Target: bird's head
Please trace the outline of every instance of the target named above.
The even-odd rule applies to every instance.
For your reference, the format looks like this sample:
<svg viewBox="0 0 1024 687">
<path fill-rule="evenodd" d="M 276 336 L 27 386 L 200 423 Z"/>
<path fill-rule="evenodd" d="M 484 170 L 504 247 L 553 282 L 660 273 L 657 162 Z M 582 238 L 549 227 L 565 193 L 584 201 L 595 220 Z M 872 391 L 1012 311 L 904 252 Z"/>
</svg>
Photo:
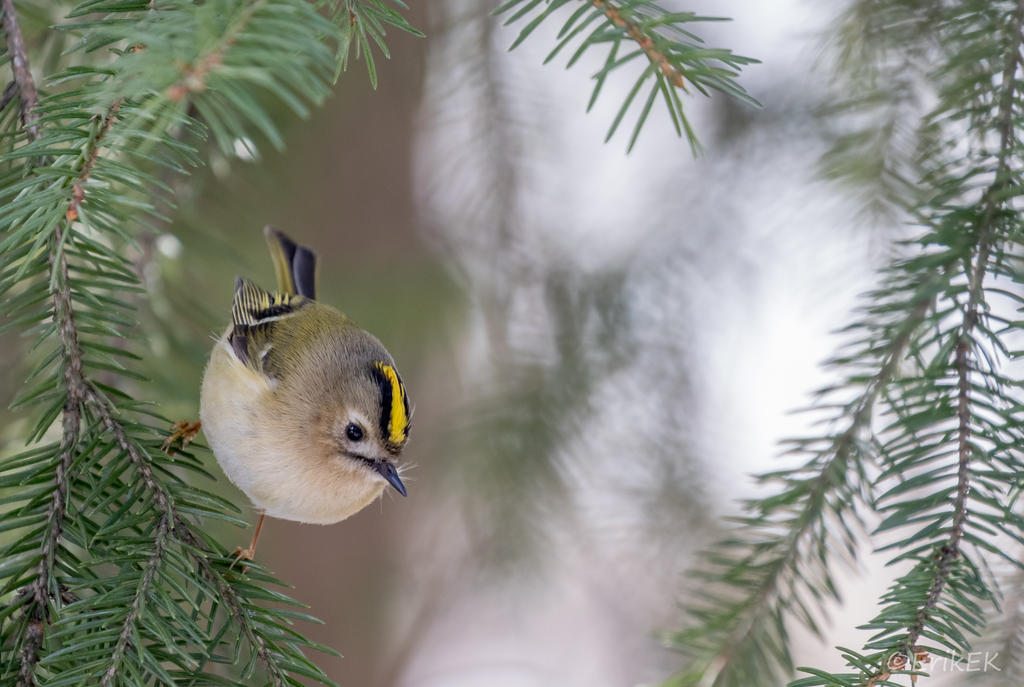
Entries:
<svg viewBox="0 0 1024 687">
<path fill-rule="evenodd" d="M 336 410 L 333 414 L 330 432 L 341 459 L 351 461 L 389 484 L 405 497 L 406 489 L 399 475 L 397 461 L 408 439 L 411 415 L 410 404 L 400 376 L 391 361 L 373 360 L 364 366 L 363 372 L 350 377 L 336 396 Z"/>
</svg>

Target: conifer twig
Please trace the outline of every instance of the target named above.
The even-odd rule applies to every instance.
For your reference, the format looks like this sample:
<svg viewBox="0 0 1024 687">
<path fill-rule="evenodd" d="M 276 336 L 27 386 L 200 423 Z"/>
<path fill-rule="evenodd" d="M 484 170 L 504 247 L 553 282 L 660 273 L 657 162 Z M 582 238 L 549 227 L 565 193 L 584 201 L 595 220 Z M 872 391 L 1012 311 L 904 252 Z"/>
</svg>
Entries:
<svg viewBox="0 0 1024 687">
<path fill-rule="evenodd" d="M 257 10 L 266 3 L 261 0 L 250 5 L 225 35 L 221 44 L 207 55 L 190 65 L 186 65 L 182 70 L 182 78 L 177 82 L 168 88 L 166 95 L 169 100 L 176 102 L 183 100 L 188 94 L 205 91 L 207 75 L 214 69 L 222 64 L 225 52 L 237 41 L 238 37 Z"/>
<path fill-rule="evenodd" d="M 936 576 L 928 593 L 926 605 L 921 609 L 907 638 L 906 648 L 910 649 L 921 635 L 928 617 L 944 588 L 949 576 L 949 566 L 959 555 L 967 514 L 966 502 L 970 490 L 971 426 L 969 363 L 969 339 L 978 320 L 979 310 L 983 297 L 983 287 L 991 246 L 991 225 L 994 221 L 999 191 L 1006 186 L 1006 174 L 1013 141 L 1013 116 L 1012 105 L 1017 82 L 1014 77 L 1019 64 L 1022 39 L 1021 31 L 1024 26 L 1024 0 L 1019 0 L 1009 35 L 1015 36 L 1013 44 L 1007 51 L 1007 62 L 1002 74 L 1003 91 L 1001 95 L 999 117 L 1000 144 L 995 179 L 985 195 L 985 213 L 981 224 L 974 269 L 971 273 L 966 308 L 959 341 L 956 346 L 958 442 L 958 470 L 953 522 L 949 539 L 942 549 Z"/>
<path fill-rule="evenodd" d="M 117 676 L 118 666 L 134 635 L 133 629 L 164 552 L 167 536 L 173 535 L 186 546 L 188 555 L 202 575 L 215 584 L 226 606 L 277 685 L 285 685 L 284 673 L 264 640 L 254 628 L 236 593 L 200 552 L 204 549 L 186 521 L 177 512 L 167 491 L 155 478 L 149 461 L 113 414 L 108 401 L 85 376 L 82 369 L 83 355 L 79 342 L 70 287 L 68 263 L 64 250 L 65 228 L 59 223 L 53 229 L 50 255 L 53 313 L 65 359 L 64 381 L 67 395 L 63 410 L 61 448 L 47 520 L 48 526 L 34 580 L 29 585 L 31 597 L 20 664 L 18 687 L 31 687 L 35 684 L 34 673 L 48 620 L 49 589 L 55 584 L 51 574 L 66 512 L 68 493 L 68 476 L 81 428 L 81 417 L 86 404 L 97 413 L 101 422 L 132 462 L 162 515 L 154 539 L 154 550 L 133 599 L 101 684 L 107 687 Z M 39 138 L 38 114 L 34 111 L 38 98 L 11 0 L 0 0 L 4 12 L 3 27 L 8 39 L 16 85 L 21 98 L 23 123 L 30 142 Z M 65 220 L 69 223 L 77 219 L 79 207 L 85 196 L 84 188 L 99 158 L 103 141 L 116 120 L 123 99 L 118 99 L 109 108 L 83 156 L 78 179 L 72 186 Z M 236 35 L 255 10 L 252 6 L 235 28 Z M 223 45 L 214 55 L 219 57 L 225 49 Z M 226 45 L 233 43 L 234 36 L 229 36 Z"/>
<path fill-rule="evenodd" d="M 934 304 L 934 297 L 920 299 L 894 339 L 879 370 L 872 378 L 858 402 L 847 427 L 832 443 L 831 456 L 820 466 L 792 527 L 781 542 L 781 552 L 778 558 L 764 574 L 758 586 L 735 611 L 736 625 L 718 645 L 717 652 L 706 663 L 710 666 L 717 666 L 716 675 L 727 670 L 730 660 L 744 641 L 748 639 L 757 621 L 766 611 L 776 594 L 783 572 L 790 568 L 802 550 L 802 545 L 818 520 L 826 503 L 826 494 L 835 487 L 834 468 L 851 458 L 850 452 L 860 431 L 870 425 L 875 402 L 896 374 L 914 333 Z"/>
<path fill-rule="evenodd" d="M 13 0 L 0 0 L 0 7 L 3 13 L 3 26 L 11 61 L 13 75 L 20 99 L 21 114 L 22 122 L 31 141 L 39 138 L 38 120 L 39 116 L 35 110 L 38 99 L 38 93 L 31 72 L 22 34 L 16 16 Z"/>
<path fill-rule="evenodd" d="M 2 548 L 14 561 L 0 566 L 1 581 L 15 592 L 1 612 L 0 645 L 13 687 L 32 687 L 46 680 L 107 686 L 151 678 L 170 683 L 172 670 L 198 677 L 229 645 L 274 686 L 297 684 L 299 676 L 333 684 L 303 653 L 304 648 L 327 650 L 286 626 L 301 614 L 279 610 L 272 603 L 298 604 L 265 588 L 278 582 L 270 574 L 244 578 L 230 572 L 224 547 L 201 528 L 203 516 L 229 518 L 225 500 L 190 485 L 155 447 L 130 394 L 106 374 L 138 376 L 117 358 L 139 358 L 124 348 L 135 324 L 124 313 L 133 309 L 125 293 L 144 292 L 118 248 L 136 214 L 163 218 L 148 189 L 163 184 L 147 170 L 151 165 L 176 173 L 197 162 L 200 153 L 173 130 L 196 132 L 196 111 L 208 121 L 221 147 L 254 128 L 278 144 L 280 136 L 262 101 L 265 90 L 303 115 L 306 101 L 319 104 L 331 90 L 332 44 L 342 37 L 317 4 L 301 0 L 236 0 L 223 24 L 221 8 L 181 2 L 154 13 L 138 2 L 120 13 L 62 25 L 81 34 L 81 42 L 54 61 L 56 83 L 77 82 L 54 93 L 37 94 L 14 8 L 17 0 L 0 0 L 0 25 L 15 78 L 0 81 L 5 121 L 2 167 L 7 180 L 0 192 L 0 295 L 10 296 L 12 322 L 36 328 L 45 358 L 28 377 L 33 386 L 20 397 L 26 405 L 46 405 L 28 439 L 36 446 L 0 466 L 0 483 L 13 493 L 4 517 L 5 528 L 29 532 Z M 178 62 L 183 32 L 200 26 L 190 62 Z M 384 12 L 383 0 L 361 0 L 356 4 Z M 180 466 L 207 476 L 195 459 Z M 85 590 L 78 599 L 67 593 L 67 584 Z M 91 660 L 77 655 L 80 647 L 90 647 Z M 396 12 L 386 23 L 405 22 Z M 23 110 L 15 119 L 14 98 Z M 72 545 L 84 547 L 76 557 Z"/>
<path fill-rule="evenodd" d="M 141 578 L 137 589 L 133 597 L 129 612 L 124 621 L 111 657 L 110 663 L 101 681 L 101 687 L 110 687 L 116 677 L 123 657 L 133 635 L 134 625 L 138 618 L 162 560 L 170 527 L 168 518 L 166 514 L 160 517 L 154 539 L 154 551 L 147 562 L 145 571 Z"/>
<path fill-rule="evenodd" d="M 7 106 L 18 92 L 17 82 L 13 80 L 6 85 L 0 99 L 0 110 L 4 110 Z"/>
<path fill-rule="evenodd" d="M 758 60 L 734 54 L 731 50 L 706 48 L 700 37 L 684 27 L 689 24 L 717 21 L 721 18 L 701 16 L 692 12 L 677 12 L 664 8 L 654 0 L 582 0 L 568 16 L 557 36 L 557 44 L 544 60 L 548 62 L 575 41 L 580 43 L 567 63 L 572 66 L 589 50 L 597 46 L 607 46 L 603 67 L 592 76 L 594 83 L 587 109 L 594 105 L 610 73 L 637 60 L 644 64 L 616 114 L 605 138 L 609 141 L 635 103 L 640 110 L 626 149 L 632 150 L 656 100 L 664 102 L 676 134 L 687 139 L 695 155 L 700 152 L 700 145 L 684 107 L 681 92 L 688 93 L 690 87 L 707 97 L 714 91 L 734 97 L 755 107 L 760 106 L 737 81 L 742 69 Z M 511 24 L 534 12 L 512 43 L 511 48 L 518 46 L 550 17 L 559 13 L 571 1 L 506 0 L 495 12 L 511 14 L 505 24 Z M 636 98 L 646 88 L 647 97 Z"/>
<path fill-rule="evenodd" d="M 593 5 L 604 13 L 615 26 L 625 29 L 628 36 L 635 41 L 648 57 L 652 64 L 655 64 L 662 73 L 673 85 L 685 91 L 685 82 L 682 74 L 669 60 L 666 55 L 655 47 L 653 39 L 640 28 L 636 23 L 625 18 L 619 8 L 608 0 L 590 0 Z"/>
<path fill-rule="evenodd" d="M 85 159 L 81 172 L 72 187 L 72 197 L 69 203 L 65 216 L 68 222 L 78 219 L 80 203 L 85 199 L 85 186 L 91 175 L 99 156 L 99 152 L 103 141 L 111 128 L 121 107 L 123 100 L 119 98 L 110 106 L 105 114 L 95 137 L 90 141 L 88 154 Z"/>
<path fill-rule="evenodd" d="M 935 573 L 926 593 L 924 602 L 915 615 L 902 646 L 902 654 L 908 661 L 920 651 L 916 645 L 925 632 L 930 619 L 949 582 L 954 562 L 959 558 L 968 515 L 968 499 L 971 487 L 970 464 L 973 450 L 970 442 L 972 415 L 970 404 L 970 339 L 977 322 L 984 295 L 983 285 L 992 248 L 993 225 L 1000 200 L 1000 193 L 1006 186 L 1014 140 L 1013 105 L 1018 82 L 1014 76 L 1020 64 L 1020 52 L 1024 38 L 1024 0 L 1018 0 L 1009 34 L 1014 38 L 1006 53 L 1006 63 L 1002 73 L 998 118 L 999 144 L 994 180 L 983 196 L 984 210 L 978 231 L 973 269 L 968 265 L 968 295 L 958 340 L 955 348 L 957 440 L 957 476 L 951 526 L 947 540 L 936 552 Z M 885 676 L 888 666 L 884 663 L 879 672 L 869 677 L 869 685 Z"/>
<path fill-rule="evenodd" d="M 57 271 L 58 277 L 51 292 L 54 316 L 65 357 L 64 376 L 66 395 L 63 412 L 60 457 L 55 469 L 55 481 L 47 516 L 47 528 L 40 552 L 41 556 L 32 585 L 32 604 L 27 611 L 29 618 L 29 633 L 22 653 L 18 685 L 28 687 L 35 684 L 33 676 L 43 638 L 43 631 L 48 618 L 47 610 L 53 584 L 52 571 L 56 563 L 56 552 L 62 532 L 67 505 L 69 473 L 80 431 L 85 382 L 82 372 L 82 351 L 79 344 L 68 280 L 68 268 L 65 253 L 56 254 L 63 241 L 62 229 L 59 225 L 55 228 L 50 256 L 51 272 Z"/>
<path fill-rule="evenodd" d="M 18 687 L 30 687 L 35 684 L 34 673 L 43 641 L 51 589 L 54 585 L 52 574 L 66 510 L 68 493 L 68 475 L 80 430 L 83 387 L 81 350 L 74 321 L 66 258 L 59 248 L 63 242 L 62 229 L 56 226 L 50 254 L 51 271 L 56 270 L 60 273 L 51 292 L 54 317 L 66 360 L 65 370 L 66 398 L 63 411 L 60 456 L 55 469 L 54 485 L 47 513 L 47 528 L 40 550 L 41 558 L 30 586 L 31 599 L 25 612 L 27 616 L 25 641 L 21 651 Z M 20 100 L 22 122 L 30 143 L 39 138 L 38 115 L 35 111 L 38 97 L 23 39 L 12 0 L 0 0 L 3 16 L 3 27 L 11 60 L 14 81 Z"/>
<path fill-rule="evenodd" d="M 206 556 L 200 552 L 206 549 L 192 530 L 190 525 L 176 510 L 166 488 L 155 479 L 149 459 L 129 437 L 124 427 L 113 415 L 106 399 L 90 384 L 87 393 L 88 400 L 98 413 L 101 422 L 135 467 L 144 485 L 170 525 L 169 532 L 185 545 L 187 554 L 202 575 L 215 585 L 223 600 L 263 664 L 273 676 L 275 685 L 286 685 L 284 673 L 263 638 L 255 630 L 248 615 L 242 609 L 238 596 L 222 574 L 213 568 Z"/>
</svg>

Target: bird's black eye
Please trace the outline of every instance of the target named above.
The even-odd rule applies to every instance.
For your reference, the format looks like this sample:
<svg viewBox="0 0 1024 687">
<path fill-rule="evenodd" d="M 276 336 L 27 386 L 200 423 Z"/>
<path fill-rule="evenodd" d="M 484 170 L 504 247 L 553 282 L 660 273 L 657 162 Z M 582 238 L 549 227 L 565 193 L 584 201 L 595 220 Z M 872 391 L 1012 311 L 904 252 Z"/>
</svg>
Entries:
<svg viewBox="0 0 1024 687">
<path fill-rule="evenodd" d="M 346 429 L 346 435 L 349 440 L 356 442 L 361 441 L 364 435 L 362 428 L 355 424 L 349 424 Z"/>
</svg>

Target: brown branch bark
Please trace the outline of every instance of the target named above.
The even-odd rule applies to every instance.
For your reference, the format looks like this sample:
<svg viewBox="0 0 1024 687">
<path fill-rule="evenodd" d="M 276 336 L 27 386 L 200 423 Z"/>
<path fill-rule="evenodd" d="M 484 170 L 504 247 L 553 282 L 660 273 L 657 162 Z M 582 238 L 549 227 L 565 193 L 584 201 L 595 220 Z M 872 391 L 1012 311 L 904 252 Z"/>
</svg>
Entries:
<svg viewBox="0 0 1024 687">
<path fill-rule="evenodd" d="M 65 214 L 66 220 L 70 223 L 78 218 L 80 204 L 85 198 L 85 185 L 91 175 L 99 156 L 102 143 L 113 124 L 121 107 L 123 100 L 118 98 L 108 109 L 103 119 L 96 136 L 92 141 L 78 178 L 72 187 L 72 196 Z"/>
<path fill-rule="evenodd" d="M 39 138 L 38 115 L 35 111 L 38 100 L 38 93 L 31 72 L 26 50 L 14 7 L 13 0 L 0 0 L 0 7 L 3 13 L 3 28 L 7 40 L 8 52 L 11 58 L 12 71 L 20 98 L 20 105 L 22 122 L 31 142 Z"/>
<path fill-rule="evenodd" d="M 42 556 L 36 570 L 35 578 L 30 584 L 32 599 L 27 610 L 29 618 L 29 631 L 22 651 L 19 674 L 19 686 L 30 687 L 35 684 L 34 671 L 42 645 L 45 625 L 48 621 L 48 609 L 50 600 L 58 596 L 57 584 L 52 575 L 67 508 L 68 476 L 80 432 L 84 389 L 84 379 L 82 373 L 82 354 L 74 321 L 66 258 L 63 252 L 57 257 L 57 248 L 63 240 L 62 228 L 58 226 L 55 230 L 50 255 L 51 270 L 59 273 L 51 294 L 54 307 L 54 317 L 64 353 L 65 365 L 64 379 L 66 394 L 63 412 L 60 458 L 55 470 L 55 481 L 47 517 L 47 525 L 41 549 Z"/>
</svg>

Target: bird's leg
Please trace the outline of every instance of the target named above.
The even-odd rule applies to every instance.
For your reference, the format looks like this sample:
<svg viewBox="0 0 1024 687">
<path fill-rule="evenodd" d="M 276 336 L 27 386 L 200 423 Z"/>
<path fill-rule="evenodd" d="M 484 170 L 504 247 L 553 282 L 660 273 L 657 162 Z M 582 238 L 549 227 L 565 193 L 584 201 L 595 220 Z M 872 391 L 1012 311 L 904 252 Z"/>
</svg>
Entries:
<svg viewBox="0 0 1024 687">
<path fill-rule="evenodd" d="M 180 448 L 185 449 L 190 442 L 197 436 L 202 426 L 200 421 L 193 422 L 185 421 L 180 421 L 171 426 L 171 433 L 164 442 L 161 449 L 170 455 L 174 455 L 175 451 L 172 445 L 179 439 L 181 443 Z"/>
<path fill-rule="evenodd" d="M 264 521 L 265 513 L 261 511 L 254 534 L 249 547 L 245 549 L 239 547 L 231 554 L 236 557 L 230 567 L 234 567 L 240 560 L 245 560 L 249 561 L 254 560 L 256 546 Z"/>
</svg>

